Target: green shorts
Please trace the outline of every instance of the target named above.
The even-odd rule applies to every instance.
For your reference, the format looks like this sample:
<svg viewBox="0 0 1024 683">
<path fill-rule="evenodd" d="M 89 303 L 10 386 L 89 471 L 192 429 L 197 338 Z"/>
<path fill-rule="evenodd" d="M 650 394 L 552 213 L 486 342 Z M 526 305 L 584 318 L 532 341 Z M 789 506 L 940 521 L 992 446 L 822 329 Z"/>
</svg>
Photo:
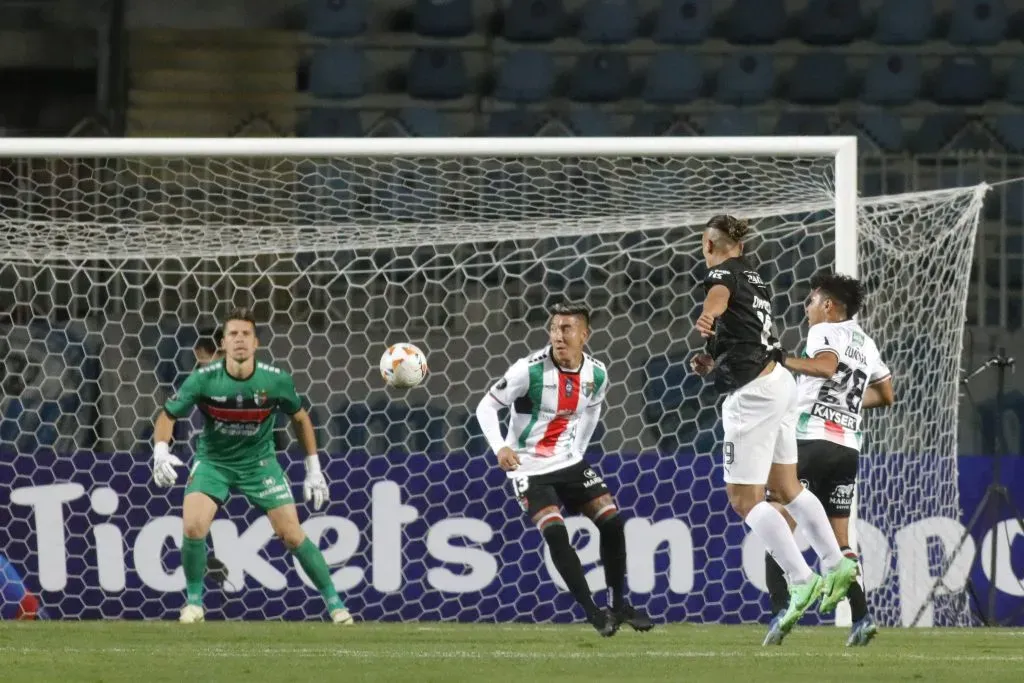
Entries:
<svg viewBox="0 0 1024 683">
<path fill-rule="evenodd" d="M 203 493 L 222 505 L 233 490 L 245 496 L 250 503 L 265 511 L 287 504 L 293 504 L 294 500 L 289 484 L 281 467 L 276 458 L 261 461 L 250 469 L 237 469 L 224 467 L 206 460 L 197 461 L 191 469 L 186 486 L 185 495 L 195 492 Z"/>
</svg>

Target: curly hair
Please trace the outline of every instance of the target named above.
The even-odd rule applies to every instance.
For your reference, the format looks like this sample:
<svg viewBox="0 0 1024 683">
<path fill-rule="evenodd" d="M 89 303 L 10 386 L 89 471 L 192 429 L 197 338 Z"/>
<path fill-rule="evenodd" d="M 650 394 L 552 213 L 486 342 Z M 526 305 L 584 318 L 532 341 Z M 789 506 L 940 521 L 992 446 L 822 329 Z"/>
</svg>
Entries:
<svg viewBox="0 0 1024 683">
<path fill-rule="evenodd" d="M 816 274 L 811 278 L 810 283 L 812 290 L 820 290 L 824 295 L 843 306 L 848 317 L 853 318 L 860 310 L 865 296 L 862 282 L 857 279 L 830 271 L 824 271 Z"/>
<path fill-rule="evenodd" d="M 751 231 L 748 220 L 740 219 L 730 215 L 721 214 L 712 217 L 706 224 L 706 228 L 712 228 L 716 230 L 733 242 L 738 243 L 742 242 Z"/>
</svg>

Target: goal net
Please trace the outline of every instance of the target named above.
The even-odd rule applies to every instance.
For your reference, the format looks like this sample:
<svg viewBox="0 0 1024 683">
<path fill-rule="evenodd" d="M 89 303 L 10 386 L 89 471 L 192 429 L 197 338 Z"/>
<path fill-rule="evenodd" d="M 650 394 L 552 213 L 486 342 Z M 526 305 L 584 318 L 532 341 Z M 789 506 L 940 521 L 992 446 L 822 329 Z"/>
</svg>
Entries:
<svg viewBox="0 0 1024 683">
<path fill-rule="evenodd" d="M 967 602 L 950 557 L 959 523 L 956 456 L 956 384 L 972 248 L 984 187 L 865 199 L 849 207 L 857 216 L 838 216 L 835 154 L 811 154 L 781 142 L 774 154 L 745 153 L 742 140 L 688 154 L 685 140 L 659 141 L 644 151 L 594 155 L 577 140 L 574 154 L 519 150 L 499 140 L 472 154 L 415 153 L 429 142 L 402 140 L 408 154 L 304 150 L 267 155 L 154 152 L 141 141 L 121 140 L 104 149 L 0 159 L 0 519 L 0 552 L 25 587 L 54 618 L 164 618 L 184 605 L 184 579 L 179 559 L 184 474 L 170 492 L 150 485 L 152 418 L 196 364 L 196 342 L 210 335 L 231 304 L 252 304 L 259 318 L 260 358 L 289 368 L 317 426 L 332 502 L 324 514 L 298 507 L 307 533 L 319 544 L 351 609 L 363 620 L 566 621 L 582 618 L 545 555 L 542 540 L 515 503 L 473 418 L 475 404 L 512 361 L 546 344 L 547 304 L 565 298 L 587 301 L 594 311 L 590 351 L 609 364 L 609 401 L 587 457 L 607 480 L 627 520 L 630 597 L 662 620 L 736 623 L 766 620 L 763 551 L 728 507 L 721 476 L 719 396 L 686 369 L 701 292 L 700 226 L 713 214 L 727 212 L 753 219 L 758 270 L 771 282 L 786 348 L 800 348 L 809 277 L 820 269 L 855 263 L 871 291 L 862 319 L 894 371 L 898 405 L 871 417 L 858 506 L 865 582 L 874 616 L 886 624 L 910 623 L 936 576 L 949 578 L 926 607 L 928 624 L 967 624 Z M 207 581 L 207 618 L 322 618 L 322 601 L 259 514 L 236 495 L 221 510 L 211 532 L 211 551 L 227 565 L 227 582 Z M 427 351 L 431 372 L 423 386 L 404 392 L 386 390 L 375 368 L 386 344 L 409 340 Z M 593 590 L 605 587 L 594 529 L 587 519 L 568 520 Z M 278 433 L 282 462 L 299 492 L 302 456 L 283 423 Z M 172 450 L 187 461 L 202 418 L 178 421 Z M 0 590 L 0 610 L 13 607 Z"/>
</svg>

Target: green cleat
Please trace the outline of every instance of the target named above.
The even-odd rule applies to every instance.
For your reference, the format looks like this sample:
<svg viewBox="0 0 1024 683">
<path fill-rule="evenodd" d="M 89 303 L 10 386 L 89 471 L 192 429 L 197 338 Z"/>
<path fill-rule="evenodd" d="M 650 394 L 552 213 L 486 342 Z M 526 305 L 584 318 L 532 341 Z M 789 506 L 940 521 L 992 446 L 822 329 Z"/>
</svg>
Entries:
<svg viewBox="0 0 1024 683">
<path fill-rule="evenodd" d="M 784 632 L 788 632 L 822 593 L 825 581 L 815 572 L 807 582 L 800 584 L 793 584 L 789 586 L 790 599 L 788 608 L 779 620 L 778 627 Z"/>
<path fill-rule="evenodd" d="M 858 566 L 856 561 L 847 557 L 843 557 L 839 564 L 826 574 L 824 581 L 824 587 L 819 611 L 823 613 L 832 612 L 841 600 L 846 596 L 850 586 L 858 575 Z"/>
</svg>

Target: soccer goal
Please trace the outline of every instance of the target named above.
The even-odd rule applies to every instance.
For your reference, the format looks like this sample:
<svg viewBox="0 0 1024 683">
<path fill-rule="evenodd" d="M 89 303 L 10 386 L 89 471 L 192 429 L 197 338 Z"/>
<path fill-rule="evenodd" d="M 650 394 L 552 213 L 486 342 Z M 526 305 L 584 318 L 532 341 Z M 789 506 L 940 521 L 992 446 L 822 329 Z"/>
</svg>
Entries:
<svg viewBox="0 0 1024 683">
<path fill-rule="evenodd" d="M 871 292 L 862 317 L 893 371 L 899 404 L 870 418 L 856 524 L 870 606 L 879 622 L 898 625 L 917 614 L 935 575 L 946 574 L 946 589 L 928 609 L 928 624 L 966 624 L 969 619 L 961 568 L 948 566 L 959 520 L 956 455 L 957 379 L 971 259 L 984 186 L 859 199 L 855 138 L 667 138 L 383 139 L 5 139 L 0 146 L 0 357 L 3 365 L 0 434 L 0 548 L 53 617 L 159 618 L 183 605 L 184 579 L 177 560 L 183 480 L 168 493 L 149 485 L 152 417 L 196 363 L 196 346 L 232 303 L 255 305 L 262 355 L 290 369 L 317 425 L 334 501 L 325 514 L 303 516 L 306 532 L 320 544 L 349 605 L 361 620 L 566 621 L 580 618 L 494 463 L 471 414 L 476 401 L 510 361 L 546 344 L 546 305 L 557 298 L 583 299 L 595 309 L 590 351 L 609 364 L 610 399 L 590 452 L 626 514 L 631 598 L 661 620 L 739 623 L 766 619 L 762 551 L 728 507 L 721 480 L 718 395 L 687 370 L 701 282 L 700 228 L 711 215 L 726 212 L 752 219 L 759 270 L 772 284 L 786 348 L 800 348 L 808 278 L 823 267 L 861 276 Z M 261 519 L 242 501 L 230 501 L 211 531 L 213 553 L 225 564 L 226 581 L 207 596 L 208 618 L 320 618 L 321 600 Z M 427 351 L 431 374 L 422 386 L 407 392 L 386 390 L 375 366 L 386 344 L 409 340 Z M 596 539 L 588 520 L 569 520 L 594 590 L 604 587 Z M 186 459 L 199 420 L 181 420 L 173 450 Z M 297 487 L 301 482 L 301 458 L 282 429 L 281 448 Z"/>
</svg>

